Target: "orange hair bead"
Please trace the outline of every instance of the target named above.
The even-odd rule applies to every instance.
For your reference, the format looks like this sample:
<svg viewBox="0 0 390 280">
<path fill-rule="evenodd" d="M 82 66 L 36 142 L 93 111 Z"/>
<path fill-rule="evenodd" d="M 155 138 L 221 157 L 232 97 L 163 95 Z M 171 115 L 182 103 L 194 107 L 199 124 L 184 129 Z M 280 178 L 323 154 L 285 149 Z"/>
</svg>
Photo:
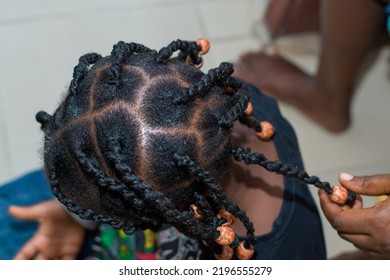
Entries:
<svg viewBox="0 0 390 280">
<path fill-rule="evenodd" d="M 200 210 L 199 207 L 193 204 L 190 205 L 190 206 L 194 212 L 194 216 L 196 220 L 200 220 L 204 218 L 204 216 Z"/>
<path fill-rule="evenodd" d="M 221 226 L 231 226 L 235 221 L 235 217 L 225 209 L 221 209 L 218 214 L 218 217 L 224 218 L 226 219 L 226 223 L 225 223 Z"/>
<path fill-rule="evenodd" d="M 275 130 L 274 131 L 274 127 L 270 122 L 264 121 L 260 121 L 261 131 L 256 133 L 257 137 L 261 139 L 262 140 L 269 140 L 273 137 Z"/>
<path fill-rule="evenodd" d="M 251 116 L 253 112 L 253 106 L 251 102 L 249 102 L 246 109 L 244 110 L 244 114 L 248 116 Z"/>
<path fill-rule="evenodd" d="M 196 40 L 196 44 L 201 47 L 201 51 L 200 49 L 199 54 L 200 55 L 206 54 L 209 50 L 210 48 L 210 44 L 208 40 L 203 38 L 200 38 Z"/>
<path fill-rule="evenodd" d="M 216 239 L 215 240 L 216 243 L 222 246 L 227 246 L 231 244 L 234 240 L 235 238 L 235 234 L 233 230 L 230 227 L 226 226 L 219 226 L 217 229 L 220 233 L 219 237 Z"/>
<path fill-rule="evenodd" d="M 219 254 L 215 253 L 214 254 L 215 258 L 219 260 L 228 260 L 232 259 L 234 255 L 234 249 L 228 246 L 221 246 L 222 251 Z"/>
<path fill-rule="evenodd" d="M 336 185 L 332 187 L 333 190 L 331 194 L 329 194 L 329 197 L 331 201 L 337 204 L 342 205 L 346 204 L 346 203 L 348 200 L 348 190 L 342 186 L 338 185 Z"/>
<path fill-rule="evenodd" d="M 252 245 L 251 244 L 249 249 L 245 247 L 245 241 L 241 241 L 239 245 L 236 249 L 235 252 L 238 259 L 243 260 L 247 260 L 251 259 L 254 253 L 254 249 Z"/>
</svg>

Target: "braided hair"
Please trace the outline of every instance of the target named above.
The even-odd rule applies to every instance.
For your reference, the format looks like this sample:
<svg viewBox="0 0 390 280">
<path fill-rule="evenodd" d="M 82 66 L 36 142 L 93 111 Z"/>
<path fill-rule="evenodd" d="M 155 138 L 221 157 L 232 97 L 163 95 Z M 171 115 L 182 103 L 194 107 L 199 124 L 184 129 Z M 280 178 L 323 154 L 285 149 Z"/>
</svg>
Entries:
<svg viewBox="0 0 390 280">
<path fill-rule="evenodd" d="M 231 64 L 225 62 L 204 74 L 199 68 L 204 50 L 199 42 L 177 40 L 158 51 L 152 50 L 140 44 L 119 42 L 114 46 L 110 55 L 103 57 L 95 53 L 83 55 L 75 67 L 67 95 L 52 116 L 42 111 L 37 113 L 36 118 L 44 132 L 44 165 L 53 193 L 68 209 L 83 218 L 106 223 L 129 234 L 138 229 L 150 228 L 155 229 L 166 223 L 171 225 L 190 237 L 210 242 L 219 238 L 221 225 L 226 224 L 226 217 L 217 214 L 223 209 L 242 221 L 247 230 L 247 238 L 244 245 L 248 249 L 255 241 L 253 224 L 238 205 L 229 201 L 217 181 L 222 174 L 231 156 L 248 164 L 258 164 L 270 171 L 296 177 L 331 192 L 331 187 L 306 173 L 278 162 L 269 162 L 261 153 L 254 153 L 247 149 L 232 146 L 230 131 L 236 119 L 259 132 L 261 128 L 253 117 L 248 117 L 244 113 L 250 101 L 249 91 L 236 79 L 231 76 L 233 69 Z M 193 204 L 199 208 L 203 218 L 195 218 Z M 232 249 L 240 245 L 238 237 L 228 243 Z M 179 50 L 177 57 L 172 55 Z"/>
</svg>

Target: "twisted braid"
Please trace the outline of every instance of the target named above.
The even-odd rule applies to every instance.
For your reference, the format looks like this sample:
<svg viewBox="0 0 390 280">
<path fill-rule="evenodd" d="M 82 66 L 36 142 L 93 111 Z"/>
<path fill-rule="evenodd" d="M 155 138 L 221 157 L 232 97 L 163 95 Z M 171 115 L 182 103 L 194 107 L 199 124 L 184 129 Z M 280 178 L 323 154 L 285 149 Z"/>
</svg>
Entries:
<svg viewBox="0 0 390 280">
<path fill-rule="evenodd" d="M 191 42 L 179 40 L 176 40 L 172 42 L 166 47 L 161 48 L 161 49 L 156 56 L 156 61 L 159 63 L 166 63 L 168 59 L 172 56 L 172 54 L 178 50 L 182 51 L 179 55 L 180 58 L 185 59 L 185 57 L 189 56 L 192 60 L 194 64 L 198 64 L 201 63 L 201 59 L 198 55 L 199 50 L 200 52 L 200 47 L 195 44 L 195 42 Z"/>
<path fill-rule="evenodd" d="M 262 130 L 261 125 L 260 127 L 260 122 L 255 118 L 251 116 L 241 115 L 239 119 L 240 123 L 245 125 L 250 128 L 252 128 L 257 132 L 261 132 Z"/>
<path fill-rule="evenodd" d="M 74 68 L 73 75 L 73 79 L 70 84 L 69 91 L 70 95 L 75 95 L 79 84 L 80 82 L 84 77 L 88 70 L 88 67 L 92 64 L 96 63 L 100 58 L 101 60 L 101 55 L 94 53 L 90 53 L 84 55 L 79 58 L 79 63 Z"/>
<path fill-rule="evenodd" d="M 239 147 L 235 147 L 231 149 L 232 156 L 238 161 L 243 161 L 247 164 L 257 164 L 265 168 L 266 170 L 280 174 L 290 177 L 294 177 L 301 180 L 307 184 L 311 184 L 319 188 L 324 189 L 328 194 L 332 193 L 332 189 L 329 183 L 320 181 L 318 177 L 314 176 L 310 176 L 304 171 L 295 166 L 292 166 L 285 164 L 278 160 L 276 161 L 271 161 L 266 158 L 263 154 L 257 152 L 253 153 L 250 149 L 246 149 Z"/>
<path fill-rule="evenodd" d="M 241 210 L 237 204 L 230 202 L 224 193 L 222 189 L 217 183 L 213 177 L 208 172 L 203 170 L 191 159 L 187 156 L 182 156 L 178 154 L 174 154 L 174 159 L 177 165 L 180 166 L 185 167 L 188 172 L 194 176 L 196 176 L 207 188 L 213 192 L 219 203 L 218 204 L 223 206 L 226 210 L 241 220 L 247 230 L 248 239 L 251 244 L 254 244 L 255 240 L 253 223 L 248 218 L 245 211 Z"/>
<path fill-rule="evenodd" d="M 247 108 L 248 104 L 250 98 L 247 91 L 239 90 L 237 93 L 237 99 L 239 99 L 235 102 L 235 104 L 230 110 L 219 122 L 220 127 L 229 128 L 233 127 L 233 123 L 239 118 L 243 115 L 244 110 Z"/>
<path fill-rule="evenodd" d="M 114 57 L 114 61 L 112 65 L 109 70 L 108 74 L 109 78 L 108 83 L 110 84 L 119 85 L 120 75 L 123 63 L 124 63 L 131 53 L 143 53 L 150 52 L 151 50 L 143 45 L 135 43 L 126 43 L 122 41 L 121 41 L 114 45 L 111 55 Z"/>
<path fill-rule="evenodd" d="M 177 96 L 175 103 L 185 103 L 190 101 L 197 96 L 203 97 L 212 87 L 217 86 L 222 86 L 225 84 L 223 81 L 228 78 L 234 72 L 232 63 L 222 62 L 219 67 L 208 70 L 208 74 L 204 75 L 199 82 L 185 90 L 182 94 Z"/>
<path fill-rule="evenodd" d="M 117 229 L 123 228 L 125 230 L 130 234 L 134 231 L 134 228 L 126 224 L 122 221 L 117 220 L 111 217 L 101 214 L 96 214 L 91 210 L 82 208 L 73 203 L 72 200 L 64 196 L 60 189 L 60 185 L 56 174 L 53 170 L 48 176 L 48 180 L 51 186 L 53 193 L 62 204 L 70 211 L 76 214 L 84 219 L 91 220 L 100 221 L 100 222 L 109 224 L 113 227 Z"/>
<path fill-rule="evenodd" d="M 146 203 L 156 208 L 152 213 L 159 213 L 157 219 L 162 219 L 166 222 L 174 226 L 179 230 L 194 238 L 211 239 L 215 238 L 215 234 L 209 232 L 208 230 L 209 226 L 204 224 L 197 223 L 195 220 L 191 211 L 182 211 L 176 210 L 176 208 L 169 199 L 162 194 L 153 190 L 150 186 L 143 182 L 136 176 L 128 165 L 124 163 L 123 155 L 121 155 L 119 146 L 115 146 L 107 155 L 107 159 L 112 162 L 116 172 L 125 183 L 132 186 L 132 188 L 140 194 Z M 127 190 L 124 190 L 124 194 L 131 192 Z"/>
</svg>

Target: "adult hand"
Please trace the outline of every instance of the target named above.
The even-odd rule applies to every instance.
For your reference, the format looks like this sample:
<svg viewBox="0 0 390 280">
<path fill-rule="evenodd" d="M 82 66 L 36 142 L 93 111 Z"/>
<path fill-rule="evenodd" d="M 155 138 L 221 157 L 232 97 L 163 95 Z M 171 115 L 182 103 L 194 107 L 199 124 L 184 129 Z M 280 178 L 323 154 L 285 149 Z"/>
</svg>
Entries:
<svg viewBox="0 0 390 280">
<path fill-rule="evenodd" d="M 56 199 L 52 199 L 32 206 L 25 207 L 11 206 L 9 209 L 9 213 L 16 218 L 29 221 L 37 221 L 39 225 L 36 233 L 19 251 L 13 259 L 75 259 L 79 252 L 83 243 L 86 234 L 85 229 L 70 217 L 62 205 Z"/>
<path fill-rule="evenodd" d="M 341 185 L 357 194 L 357 199 L 352 206 L 340 206 L 330 201 L 328 196 L 323 190 L 319 190 L 320 204 L 325 216 L 333 227 L 342 238 L 352 243 L 361 250 L 375 254 L 379 257 L 383 258 L 390 259 L 390 199 L 389 197 L 369 208 L 363 208 L 363 204 L 360 195 L 367 195 L 374 196 L 390 194 L 390 174 L 367 176 L 353 176 L 345 173 L 341 173 L 339 179 Z"/>
</svg>

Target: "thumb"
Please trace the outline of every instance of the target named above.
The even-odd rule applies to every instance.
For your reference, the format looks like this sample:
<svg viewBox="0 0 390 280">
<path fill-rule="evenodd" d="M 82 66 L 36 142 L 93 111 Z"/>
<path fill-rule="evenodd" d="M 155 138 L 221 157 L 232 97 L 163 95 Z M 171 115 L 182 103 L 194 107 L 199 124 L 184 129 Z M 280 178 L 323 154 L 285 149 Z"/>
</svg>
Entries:
<svg viewBox="0 0 390 280">
<path fill-rule="evenodd" d="M 390 194 L 390 174 L 383 174 L 368 176 L 354 176 L 347 173 L 341 173 L 339 176 L 339 180 L 342 185 L 348 189 L 354 192 L 364 195 L 370 195 L 374 196 L 379 195 L 386 195 Z"/>
</svg>

